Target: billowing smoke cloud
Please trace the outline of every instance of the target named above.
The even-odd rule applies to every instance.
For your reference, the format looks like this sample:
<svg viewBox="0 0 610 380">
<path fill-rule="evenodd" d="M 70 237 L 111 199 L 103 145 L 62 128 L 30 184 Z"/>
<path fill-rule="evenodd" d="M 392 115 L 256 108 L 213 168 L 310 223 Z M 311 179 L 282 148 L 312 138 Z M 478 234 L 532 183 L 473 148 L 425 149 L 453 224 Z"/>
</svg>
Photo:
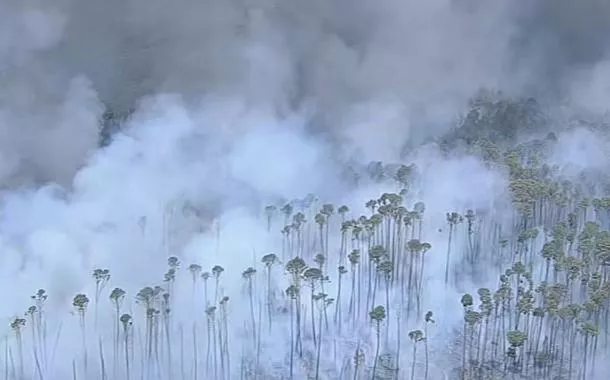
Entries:
<svg viewBox="0 0 610 380">
<path fill-rule="evenodd" d="M 379 196 L 379 187 L 351 189 L 339 178 L 345 161 L 397 160 L 407 145 L 451 130 L 471 97 L 484 87 L 516 95 L 537 96 L 540 101 L 598 114 L 607 112 L 609 102 L 607 33 L 610 23 L 610 11 L 603 1 L 460 1 L 337 0 L 329 1 L 218 0 L 34 1 L 0 5 L 0 185 L 4 188 L 0 224 L 2 288 L 11 289 L 0 312 L 3 321 L 29 306 L 28 296 L 39 286 L 47 288 L 58 325 L 75 292 L 94 292 L 90 271 L 96 267 L 111 267 L 113 284 L 133 292 L 161 277 L 169 254 L 179 254 L 185 263 L 198 262 L 207 269 L 216 263 L 227 268 L 226 294 L 239 295 L 242 270 L 257 261 L 266 249 L 280 250 L 255 215 L 268 200 L 290 199 L 312 193 L 342 204 Z M 505 200 L 506 175 L 488 168 L 474 158 L 446 159 L 429 146 L 411 155 L 423 172 L 420 198 L 434 217 L 426 221 L 432 246 L 444 246 L 445 211 L 472 208 L 490 210 Z M 556 162 L 598 169 L 607 157 L 592 133 L 579 131 L 561 136 Z M 97 149 L 103 112 L 130 116 L 108 147 Z M 427 304 L 448 320 L 458 311 L 457 290 Z M 70 376 L 70 353 L 57 375 L 59 380 Z M 442 278 L 442 266 L 431 266 L 431 277 Z M 597 146 L 583 151 L 574 141 Z M 220 222 L 221 244 L 214 234 Z M 454 325 L 438 328 L 446 334 Z"/>
<path fill-rule="evenodd" d="M 88 154 L 96 148 L 98 141 L 98 116 L 102 110 L 96 93 L 88 79 L 74 72 L 65 74 L 60 62 L 45 58 L 62 42 L 64 28 L 68 17 L 53 5 L 30 6 L 7 4 L 0 4 L 0 68 L 1 72 L 0 111 L 0 186 L 14 186 L 55 181 L 68 185 L 75 172 L 83 165 Z"/>
<path fill-rule="evenodd" d="M 96 3 L 54 1 L 40 5 L 5 6 L 1 55 L 3 59 L 4 135 L 5 179 L 28 170 L 30 178 L 63 180 L 82 165 L 95 142 L 96 121 L 102 111 L 97 99 L 114 113 L 124 113 L 136 106 L 142 96 L 164 92 L 178 92 L 190 101 L 198 101 L 202 95 L 236 96 L 244 99 L 247 107 L 269 107 L 282 116 L 305 107 L 316 117 L 312 128 L 328 131 L 336 138 L 348 138 L 356 147 L 379 152 L 391 131 L 398 142 L 413 132 L 408 126 L 413 114 L 419 115 L 418 122 L 429 121 L 442 125 L 480 87 L 513 82 L 505 77 L 512 28 L 511 8 L 485 5 L 468 10 L 440 0 L 426 3 L 385 1 L 375 6 L 362 2 L 271 2 L 182 1 L 178 3 L 133 1 Z M 43 150 L 32 139 L 64 141 L 70 135 L 70 144 L 47 143 Z M 64 115 L 62 109 L 75 107 L 79 109 Z M 380 102 L 385 116 L 376 117 Z M 92 84 L 76 79 L 83 74 Z M 353 130 L 353 124 L 368 126 Z M 376 124 L 373 133 L 368 125 Z"/>
<path fill-rule="evenodd" d="M 484 86 L 517 93 L 545 91 L 547 99 L 565 93 L 577 104 L 604 110 L 607 41 L 606 4 L 600 1 L 562 2 L 539 1 L 530 3 L 433 0 L 429 2 L 384 0 L 373 5 L 363 1 L 303 2 L 293 1 L 226 2 L 222 1 L 139 2 L 135 1 L 102 3 L 57 1 L 3 6 L 3 41 L 0 47 L 3 71 L 3 159 L 2 179 L 21 182 L 25 173 L 41 181 L 56 179 L 64 182 L 81 166 L 95 144 L 96 122 L 103 110 L 98 101 L 115 114 L 124 113 L 137 106 L 142 96 L 164 92 L 180 93 L 189 101 L 199 101 L 202 95 L 237 96 L 244 99 L 247 107 L 269 107 L 282 116 L 303 108 L 310 109 L 311 129 L 329 132 L 335 139 L 346 140 L 369 156 L 382 151 L 400 152 L 400 140 L 443 132 L 471 95 Z M 387 150 L 387 135 L 395 136 Z M 70 144 L 53 143 L 65 140 L 70 135 Z M 40 147 L 35 140 L 50 141 Z"/>
</svg>

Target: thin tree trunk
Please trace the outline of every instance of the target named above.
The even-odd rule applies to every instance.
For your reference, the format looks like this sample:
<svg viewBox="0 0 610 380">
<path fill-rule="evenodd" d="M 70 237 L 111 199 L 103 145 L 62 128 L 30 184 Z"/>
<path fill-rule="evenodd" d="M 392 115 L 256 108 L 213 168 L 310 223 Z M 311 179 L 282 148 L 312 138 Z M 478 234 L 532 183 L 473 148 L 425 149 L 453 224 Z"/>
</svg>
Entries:
<svg viewBox="0 0 610 380">
<path fill-rule="evenodd" d="M 294 354 L 295 347 L 294 334 L 294 300 L 290 299 L 290 338 L 291 342 L 290 353 L 290 379 L 294 378 L 293 377 Z"/>
<path fill-rule="evenodd" d="M 417 348 L 417 344 L 418 343 L 414 342 L 413 351 L 412 363 L 411 374 L 411 380 L 415 380 L 416 379 L 415 377 L 416 359 Z"/>
<path fill-rule="evenodd" d="M 321 353 L 322 337 L 322 322 L 323 310 L 324 309 L 320 310 L 319 321 L 318 332 L 319 342 L 317 348 L 316 361 L 315 380 L 319 380 L 320 357 Z M 321 300 L 322 303 L 325 300 Z"/>
<path fill-rule="evenodd" d="M 102 380 L 106 380 L 106 372 L 105 361 L 104 357 L 102 340 L 100 337 L 99 342 L 99 354 L 100 358 L 101 374 Z M 41 374 L 41 378 L 42 380 L 42 376 Z"/>
<path fill-rule="evenodd" d="M 380 323 L 376 321 L 376 350 L 375 354 L 373 367 L 372 371 L 371 380 L 375 380 L 376 374 L 377 362 L 378 362 L 380 347 Z"/>
<path fill-rule="evenodd" d="M 448 245 L 447 250 L 445 266 L 445 286 L 447 286 L 449 281 L 449 265 L 450 259 L 451 247 L 453 231 L 453 224 L 450 224 L 449 229 Z"/>
</svg>

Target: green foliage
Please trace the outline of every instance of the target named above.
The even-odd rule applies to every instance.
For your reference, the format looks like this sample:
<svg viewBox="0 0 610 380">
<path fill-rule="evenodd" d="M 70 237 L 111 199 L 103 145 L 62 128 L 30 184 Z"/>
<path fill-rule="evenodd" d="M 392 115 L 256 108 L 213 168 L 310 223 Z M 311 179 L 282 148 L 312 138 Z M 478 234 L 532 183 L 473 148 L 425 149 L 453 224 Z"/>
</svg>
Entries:
<svg viewBox="0 0 610 380">
<path fill-rule="evenodd" d="M 72 304 L 75 309 L 80 313 L 84 313 L 86 310 L 89 303 L 89 298 L 84 294 L 77 294 L 73 299 Z"/>
<path fill-rule="evenodd" d="M 471 295 L 469 294 L 464 294 L 461 299 L 461 303 L 464 308 L 468 308 L 472 306 L 473 304 L 473 299 Z"/>
<path fill-rule="evenodd" d="M 380 305 L 375 307 L 369 312 L 369 316 L 372 321 L 376 323 L 380 323 L 381 322 L 385 319 L 386 315 L 386 311 L 384 307 Z"/>
<path fill-rule="evenodd" d="M 412 330 L 414 331 L 410 331 L 408 335 L 411 340 L 415 343 L 419 342 L 424 340 L 424 333 L 420 330 Z"/>
</svg>

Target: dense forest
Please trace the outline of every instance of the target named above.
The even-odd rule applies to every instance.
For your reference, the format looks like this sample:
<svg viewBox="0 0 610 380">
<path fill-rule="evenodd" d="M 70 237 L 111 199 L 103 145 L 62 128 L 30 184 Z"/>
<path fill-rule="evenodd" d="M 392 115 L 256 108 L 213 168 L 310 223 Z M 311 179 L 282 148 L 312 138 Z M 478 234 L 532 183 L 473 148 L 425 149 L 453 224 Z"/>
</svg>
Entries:
<svg viewBox="0 0 610 380">
<path fill-rule="evenodd" d="M 506 186 L 487 207 L 447 209 L 439 215 L 430 215 L 433 208 L 422 201 L 421 185 L 431 173 L 409 161 L 409 152 L 401 162 L 377 162 L 346 167 L 344 181 L 354 188 L 382 189 L 376 197 L 360 199 L 360 204 L 331 203 L 312 194 L 264 204 L 257 215 L 266 251 L 232 252 L 228 240 L 249 237 L 224 234 L 223 215 L 206 213 L 184 203 L 167 210 L 166 240 L 172 240 L 171 217 L 188 212 L 197 216 L 201 234 L 212 236 L 217 256 L 196 262 L 184 262 L 179 248 L 168 249 L 166 273 L 158 273 L 159 281 L 132 291 L 113 280 L 113 268 L 90 268 L 90 288 L 74 295 L 64 314 L 47 306 L 55 295 L 45 289 L 33 290 L 29 309 L 17 312 L 7 328 L 2 369 L 7 380 L 40 379 L 177 379 L 270 379 L 460 379 L 469 380 L 514 379 L 594 379 L 609 368 L 605 362 L 610 334 L 610 197 L 606 173 L 590 170 L 567 173 L 551 159 L 564 131 L 591 126 L 574 122 L 562 130 L 550 127 L 544 111 L 536 101 L 487 94 L 473 100 L 467 113 L 447 135 L 425 142 L 448 161 L 467 156 L 506 179 Z M 201 264 L 238 254 L 231 267 Z M 132 221 L 142 235 L 150 233 L 145 217 Z M 456 295 L 446 302 L 443 294 Z"/>
</svg>

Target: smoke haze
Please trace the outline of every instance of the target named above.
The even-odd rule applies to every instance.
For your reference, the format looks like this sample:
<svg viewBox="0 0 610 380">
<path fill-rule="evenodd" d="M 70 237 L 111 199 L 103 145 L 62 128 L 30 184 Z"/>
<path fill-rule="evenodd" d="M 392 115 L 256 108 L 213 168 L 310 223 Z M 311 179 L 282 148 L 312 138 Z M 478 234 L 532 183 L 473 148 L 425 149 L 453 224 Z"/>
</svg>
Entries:
<svg viewBox="0 0 610 380">
<path fill-rule="evenodd" d="M 39 286 L 47 289 L 56 324 L 67 316 L 61 312 L 77 292 L 94 291 L 90 273 L 94 267 L 111 268 L 112 283 L 134 293 L 162 276 L 169 254 L 179 255 L 185 264 L 198 261 L 205 268 L 222 264 L 233 283 L 241 283 L 241 271 L 258 261 L 264 250 L 279 249 L 258 221 L 260 208 L 269 200 L 297 198 L 312 193 L 334 202 L 359 205 L 385 191 L 375 186 L 352 189 L 341 178 L 345 162 L 399 161 L 406 149 L 451 131 L 473 97 L 483 89 L 494 89 L 513 96 L 533 96 L 557 117 L 552 128 L 560 132 L 573 115 L 604 118 L 610 103 L 610 2 L 599 0 L 484 1 L 480 0 L 309 0 L 188 0 L 24 1 L 0 0 L 0 185 L 2 192 L 0 243 L 3 298 L 0 320 L 7 321 L 29 306 L 29 297 Z M 431 245 L 444 246 L 445 212 L 507 205 L 506 176 L 471 157 L 451 159 L 441 156 L 433 145 L 411 150 L 408 157 L 424 172 L 418 191 L 431 217 L 425 221 Z M 551 159 L 567 170 L 603 170 L 610 162 L 606 146 L 594 130 L 559 133 L 559 147 Z M 449 321 L 461 308 L 457 297 L 471 285 L 467 278 L 462 286 L 431 301 L 428 307 Z M 102 117 L 109 112 L 127 117 L 109 146 L 99 149 Z M 68 354 L 51 379 L 69 379 L 72 353 Z M 221 255 L 213 232 L 212 216 L 221 216 Z M 432 287 L 443 274 L 442 265 L 430 265 Z M 240 294 L 240 287 L 227 285 L 230 296 Z M 200 211 L 182 212 L 186 204 Z"/>
</svg>

